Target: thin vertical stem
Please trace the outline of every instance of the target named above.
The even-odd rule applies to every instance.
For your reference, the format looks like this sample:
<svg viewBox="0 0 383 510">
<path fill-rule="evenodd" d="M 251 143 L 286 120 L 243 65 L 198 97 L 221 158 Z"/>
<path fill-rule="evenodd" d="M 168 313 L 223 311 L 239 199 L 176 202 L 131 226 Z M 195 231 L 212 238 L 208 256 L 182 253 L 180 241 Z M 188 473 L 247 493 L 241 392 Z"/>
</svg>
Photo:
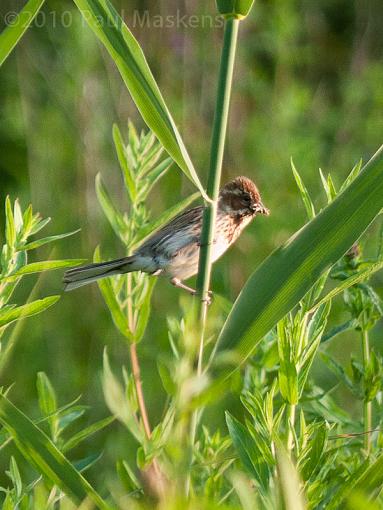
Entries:
<svg viewBox="0 0 383 510">
<path fill-rule="evenodd" d="M 372 414 L 372 402 L 367 400 L 367 399 L 365 394 L 363 405 L 363 412 L 364 438 L 364 447 L 368 455 L 370 453 L 371 445 Z M 367 329 L 362 329 L 362 350 L 364 373 L 366 374 L 367 369 L 370 359 L 369 338 Z"/>
<path fill-rule="evenodd" d="M 146 436 L 149 440 L 151 436 L 151 429 L 149 421 L 143 392 L 142 387 L 141 378 L 141 374 L 139 362 L 137 354 L 137 343 L 130 343 L 130 355 L 131 361 L 132 371 L 136 392 L 138 404 Z"/>
<path fill-rule="evenodd" d="M 222 166 L 230 100 L 233 73 L 237 40 L 239 23 L 238 19 L 228 19 L 225 24 L 224 39 L 220 66 L 217 99 L 213 127 L 211 144 L 210 161 L 207 189 L 207 194 L 212 200 L 205 209 L 203 220 L 199 266 L 197 281 L 197 289 L 201 297 L 200 317 L 203 319 L 206 315 L 208 292 L 210 283 L 212 246 L 214 238 L 215 223 L 217 211 L 217 206 L 221 177 Z"/>
<path fill-rule="evenodd" d="M 228 19 L 225 24 L 224 40 L 223 45 L 219 75 L 216 107 L 213 126 L 211 145 L 209 173 L 207 187 L 207 194 L 213 200 L 205 208 L 203 219 L 199 265 L 197 280 L 197 288 L 198 294 L 201 298 L 199 311 L 200 325 L 200 343 L 198 355 L 197 374 L 202 375 L 205 326 L 206 322 L 208 294 L 210 283 L 212 260 L 212 247 L 214 240 L 214 235 L 223 158 L 231 91 L 239 23 L 238 19 Z"/>
<path fill-rule="evenodd" d="M 220 65 L 216 106 L 212 133 L 207 193 L 211 201 L 205 208 L 201 236 L 201 244 L 197 282 L 197 292 L 200 297 L 199 308 L 200 332 L 200 339 L 197 362 L 197 375 L 201 377 L 203 368 L 204 341 L 207 312 L 208 293 L 210 285 L 212 258 L 212 247 L 214 239 L 214 235 L 218 201 L 228 117 L 233 74 L 239 24 L 239 20 L 230 18 L 225 21 L 224 38 Z M 190 445 L 191 451 L 195 442 L 197 428 L 201 410 L 196 410 L 191 417 L 190 432 Z M 185 491 L 188 496 L 190 490 L 190 469 L 192 461 L 192 451 L 187 475 Z"/>
<path fill-rule="evenodd" d="M 286 411 L 286 427 L 287 431 L 286 440 L 286 446 L 288 451 L 291 451 L 293 447 L 293 441 L 294 439 L 292 430 L 295 424 L 296 405 L 290 404 L 288 404 Z"/>
<path fill-rule="evenodd" d="M 151 437 L 151 430 L 147 411 L 142 387 L 140 366 L 137 351 L 137 344 L 133 341 L 130 345 L 130 356 L 133 379 L 136 392 L 138 407 L 142 420 L 145 433 L 148 439 Z M 132 333 L 135 329 L 135 323 L 133 311 L 133 307 L 131 295 L 132 291 L 132 276 L 129 272 L 127 275 L 126 285 L 127 295 L 127 312 L 129 328 Z"/>
</svg>

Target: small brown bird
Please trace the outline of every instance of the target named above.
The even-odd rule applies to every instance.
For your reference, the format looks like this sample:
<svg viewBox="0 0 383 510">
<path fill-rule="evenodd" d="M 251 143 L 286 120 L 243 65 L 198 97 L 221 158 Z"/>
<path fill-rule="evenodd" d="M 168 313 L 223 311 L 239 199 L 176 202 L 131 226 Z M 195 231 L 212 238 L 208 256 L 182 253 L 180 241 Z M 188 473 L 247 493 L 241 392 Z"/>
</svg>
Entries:
<svg viewBox="0 0 383 510">
<path fill-rule="evenodd" d="M 199 206 L 181 213 L 162 228 L 149 237 L 137 250 L 132 256 L 126 257 L 108 262 L 98 263 L 78 267 L 67 271 L 64 276 L 65 290 L 69 291 L 105 277 L 137 271 L 141 271 L 154 275 L 163 275 L 169 277 L 172 284 L 195 295 L 195 290 L 185 285 L 182 281 L 196 274 L 198 270 L 198 265 L 202 224 L 204 206 Z M 255 184 L 247 177 L 238 177 L 227 184 L 220 190 L 212 257 L 214 263 L 234 243 L 244 229 L 258 213 L 268 215 L 269 211 L 263 204 L 258 190 Z"/>
</svg>

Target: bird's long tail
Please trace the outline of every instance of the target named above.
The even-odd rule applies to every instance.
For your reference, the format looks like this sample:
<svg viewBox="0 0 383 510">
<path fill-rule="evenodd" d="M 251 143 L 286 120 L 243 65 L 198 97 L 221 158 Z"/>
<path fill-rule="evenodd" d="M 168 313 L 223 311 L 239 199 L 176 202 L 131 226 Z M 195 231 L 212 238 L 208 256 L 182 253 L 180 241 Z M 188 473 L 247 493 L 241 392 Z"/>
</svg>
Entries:
<svg viewBox="0 0 383 510">
<path fill-rule="evenodd" d="M 64 277 L 65 291 L 69 291 L 88 284 L 103 278 L 118 274 L 120 274 L 138 270 L 135 256 L 131 256 L 107 262 L 96 263 L 78 267 L 69 270 L 65 272 Z"/>
</svg>

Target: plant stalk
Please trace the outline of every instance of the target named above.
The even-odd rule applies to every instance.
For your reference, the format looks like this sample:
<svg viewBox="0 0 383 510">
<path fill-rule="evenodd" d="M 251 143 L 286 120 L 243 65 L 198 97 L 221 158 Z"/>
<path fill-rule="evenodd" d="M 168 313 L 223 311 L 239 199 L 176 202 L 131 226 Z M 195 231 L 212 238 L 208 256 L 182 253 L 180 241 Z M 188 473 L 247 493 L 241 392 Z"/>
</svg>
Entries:
<svg viewBox="0 0 383 510">
<path fill-rule="evenodd" d="M 200 323 L 200 341 L 197 359 L 197 375 L 201 377 L 203 368 L 204 341 L 208 302 L 208 295 L 210 284 L 212 260 L 212 248 L 214 240 L 214 235 L 222 168 L 224 149 L 227 127 L 229 107 L 239 24 L 239 19 L 226 19 L 225 25 L 223 45 L 220 65 L 215 113 L 213 124 L 211 144 L 209 172 L 207 186 L 207 194 L 212 201 L 205 206 L 203 218 L 199 264 L 197 279 L 197 293 L 200 298 L 198 312 Z M 190 428 L 190 447 L 191 453 L 195 442 L 197 428 L 201 410 L 197 410 L 192 414 Z M 185 485 L 186 496 L 190 491 L 190 469 L 192 461 L 192 452 Z"/>
<path fill-rule="evenodd" d="M 364 447 L 368 455 L 369 455 L 371 448 L 371 441 L 372 419 L 372 402 L 367 400 L 366 396 L 364 396 L 363 409 L 364 440 Z M 366 373 L 370 359 L 369 337 L 367 329 L 362 329 L 362 350 L 364 373 Z"/>
<path fill-rule="evenodd" d="M 137 342 L 130 342 L 130 357 L 133 379 L 136 393 L 139 412 L 147 439 L 151 438 L 152 433 L 147 410 L 142 385 L 140 364 L 137 352 Z M 127 274 L 127 281 L 128 303 L 128 320 L 131 331 L 135 330 L 135 322 L 133 314 L 131 295 L 131 274 Z M 151 464 L 153 467 L 157 482 L 157 489 L 161 494 L 164 488 L 163 479 L 159 465 L 156 458 L 154 458 Z"/>
<path fill-rule="evenodd" d="M 197 282 L 197 290 L 201 298 L 200 313 L 201 320 L 203 323 L 206 315 L 208 293 L 210 284 L 212 246 L 213 242 L 222 169 L 222 165 L 228 118 L 229 107 L 236 49 L 239 23 L 238 19 L 228 19 L 225 23 L 225 29 L 219 76 L 216 106 L 213 126 L 210 155 L 210 162 L 207 186 L 207 193 L 213 202 L 207 204 L 204 212 L 201 239 L 201 244 Z"/>
<path fill-rule="evenodd" d="M 144 428 L 147 438 L 150 439 L 151 435 L 151 429 L 149 421 L 142 387 L 140 366 L 137 354 L 137 345 L 135 342 L 130 344 L 130 354 L 132 370 L 133 378 L 135 386 L 137 398 L 138 405 Z"/>
<path fill-rule="evenodd" d="M 288 404 L 287 406 L 286 413 L 286 427 L 287 431 L 286 440 L 286 446 L 288 451 L 291 451 L 293 447 L 293 443 L 294 439 L 292 429 L 293 428 L 295 423 L 296 405 L 292 404 Z"/>
</svg>

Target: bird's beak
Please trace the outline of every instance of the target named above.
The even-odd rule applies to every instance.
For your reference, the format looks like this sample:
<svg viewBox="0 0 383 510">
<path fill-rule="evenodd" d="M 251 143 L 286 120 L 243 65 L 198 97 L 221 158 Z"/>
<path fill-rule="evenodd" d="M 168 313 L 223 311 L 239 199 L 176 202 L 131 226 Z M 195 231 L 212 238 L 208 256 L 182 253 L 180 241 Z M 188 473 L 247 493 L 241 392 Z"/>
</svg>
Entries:
<svg viewBox="0 0 383 510">
<path fill-rule="evenodd" d="M 268 215 L 270 214 L 269 209 L 268 209 L 264 206 L 262 202 L 258 202 L 258 203 L 254 205 L 253 209 L 255 213 L 259 213 L 267 216 Z"/>
</svg>

